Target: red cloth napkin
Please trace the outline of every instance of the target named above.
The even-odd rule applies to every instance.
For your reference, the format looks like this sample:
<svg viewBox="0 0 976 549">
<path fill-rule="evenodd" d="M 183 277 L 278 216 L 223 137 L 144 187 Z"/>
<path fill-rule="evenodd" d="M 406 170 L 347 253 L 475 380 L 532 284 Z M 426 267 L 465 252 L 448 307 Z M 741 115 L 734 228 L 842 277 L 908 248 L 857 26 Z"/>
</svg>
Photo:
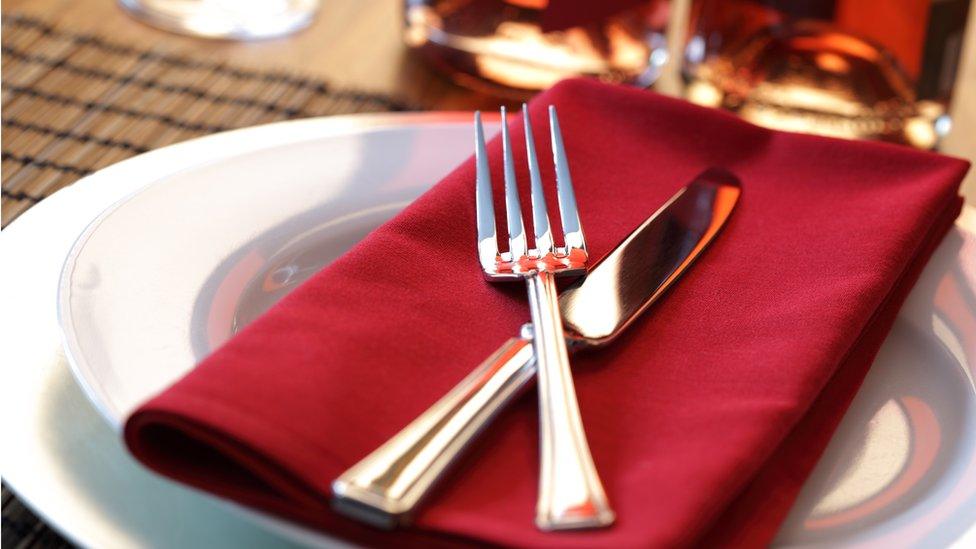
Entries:
<svg viewBox="0 0 976 549">
<path fill-rule="evenodd" d="M 317 275 L 130 418 L 124 434 L 132 453 L 151 468 L 186 483 L 366 544 L 479 542 L 537 546 L 620 547 L 701 544 L 762 545 L 770 540 L 851 399 L 919 271 L 960 210 L 957 188 L 968 166 L 964 161 L 884 144 L 845 141 L 769 131 L 722 113 L 643 91 L 579 80 L 562 82 L 530 103 L 535 131 L 547 132 L 546 105 L 556 104 L 592 257 L 602 256 L 697 173 L 713 165 L 738 174 L 744 190 L 738 206 L 720 236 L 677 285 L 608 349 L 573 357 L 579 401 L 592 452 L 619 520 L 611 529 L 543 534 L 532 525 L 537 486 L 537 411 L 534 391 L 502 416 L 427 502 L 412 529 L 383 533 L 339 516 L 329 509 L 330 482 L 432 404 L 529 319 L 523 285 L 486 284 L 475 257 L 474 164 L 468 160 L 408 208 Z M 489 143 L 497 198 L 501 198 L 500 143 Z M 515 147 L 521 182 L 528 183 L 520 138 Z M 547 138 L 536 140 L 540 158 L 550 158 Z M 551 163 L 543 161 L 544 181 L 554 181 Z M 521 122 L 513 122 L 513 136 L 521 136 Z"/>
</svg>

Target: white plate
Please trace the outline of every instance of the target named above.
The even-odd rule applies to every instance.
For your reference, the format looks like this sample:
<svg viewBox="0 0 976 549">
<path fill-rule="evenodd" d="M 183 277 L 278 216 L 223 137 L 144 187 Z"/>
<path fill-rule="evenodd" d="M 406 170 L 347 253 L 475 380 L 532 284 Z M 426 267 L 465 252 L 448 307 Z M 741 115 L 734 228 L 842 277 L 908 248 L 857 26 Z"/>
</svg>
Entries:
<svg viewBox="0 0 976 549">
<path fill-rule="evenodd" d="M 204 138 L 144 155 L 95 174 L 87 179 L 128 191 L 157 183 L 99 218 L 73 248 L 62 282 L 61 307 L 68 345 L 82 384 L 112 424 L 118 426 L 127 411 L 183 373 L 234 330 L 393 213 L 470 153 L 469 116 L 410 116 L 312 120 L 273 125 Z M 973 306 L 976 214 L 970 208 L 939 250 L 907 304 L 859 396 L 777 540 L 784 545 L 878 542 L 893 539 L 941 544 L 958 538 L 973 524 L 976 467 L 973 422 L 976 412 L 976 392 L 971 381 L 976 333 Z M 955 284 L 955 294 L 937 300 L 933 289 Z M 34 284 L 31 276 L 21 276 L 21 283 Z M 16 489 L 27 484 L 10 477 Z"/>
</svg>

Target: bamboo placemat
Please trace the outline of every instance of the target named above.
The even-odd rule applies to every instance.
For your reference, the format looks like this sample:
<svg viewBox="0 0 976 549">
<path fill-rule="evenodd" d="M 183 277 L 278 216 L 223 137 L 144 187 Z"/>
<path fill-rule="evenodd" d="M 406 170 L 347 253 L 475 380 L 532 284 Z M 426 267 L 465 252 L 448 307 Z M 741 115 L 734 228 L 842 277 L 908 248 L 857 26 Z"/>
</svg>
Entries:
<svg viewBox="0 0 976 549">
<path fill-rule="evenodd" d="M 86 175 L 128 157 L 172 143 L 210 133 L 286 119 L 363 112 L 409 110 L 409 106 L 391 97 L 352 90 L 336 89 L 322 81 L 289 73 L 259 71 L 208 61 L 201 56 L 163 51 L 80 33 L 33 18 L 12 14 L 2 15 L 2 220 L 4 226 L 43 198 Z"/>
<path fill-rule="evenodd" d="M 226 130 L 287 119 L 362 112 L 415 110 L 395 98 L 353 90 L 335 88 L 323 81 L 290 73 L 255 70 L 208 61 L 198 53 L 175 53 L 81 33 L 34 18 L 8 13 L 2 14 L 2 209 L 3 226 L 52 193 L 97 170 L 131 156 L 186 139 Z M 5 486 L 2 491 L 2 545 L 7 548 L 70 547 L 60 536 L 37 519 Z"/>
</svg>

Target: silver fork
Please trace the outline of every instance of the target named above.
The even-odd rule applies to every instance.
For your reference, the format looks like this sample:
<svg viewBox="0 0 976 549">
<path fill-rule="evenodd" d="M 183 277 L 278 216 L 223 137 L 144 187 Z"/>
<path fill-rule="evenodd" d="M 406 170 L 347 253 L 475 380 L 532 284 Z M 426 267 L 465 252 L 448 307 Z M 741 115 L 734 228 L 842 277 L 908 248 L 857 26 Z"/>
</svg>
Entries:
<svg viewBox="0 0 976 549">
<path fill-rule="evenodd" d="M 592 460 L 581 420 L 570 369 L 558 304 L 555 276 L 584 275 L 588 256 L 555 107 L 548 107 L 559 208 L 565 247 L 555 247 L 542 185 L 527 107 L 522 107 L 530 182 L 535 248 L 529 250 L 523 223 L 505 108 L 501 112 L 505 192 L 508 234 L 508 251 L 499 252 L 489 168 L 480 111 L 475 113 L 476 139 L 476 204 L 479 259 L 487 279 L 493 281 L 524 279 L 527 285 L 534 336 L 533 342 L 538 368 L 541 443 L 539 492 L 535 523 L 543 530 L 590 528 L 610 525 L 614 517 Z"/>
</svg>

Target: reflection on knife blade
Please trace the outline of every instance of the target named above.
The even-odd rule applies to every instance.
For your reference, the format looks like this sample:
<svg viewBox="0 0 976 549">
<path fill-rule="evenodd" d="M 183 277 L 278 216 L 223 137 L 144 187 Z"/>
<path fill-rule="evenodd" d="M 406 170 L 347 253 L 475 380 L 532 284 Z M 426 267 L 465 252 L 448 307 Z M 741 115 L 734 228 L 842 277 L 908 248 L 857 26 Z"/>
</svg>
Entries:
<svg viewBox="0 0 976 549">
<path fill-rule="evenodd" d="M 586 277 L 560 295 L 560 307 L 566 329 L 573 331 L 567 336 L 573 339 L 583 339 L 589 344 L 607 341 L 615 337 L 652 304 L 677 280 L 705 248 L 725 222 L 735 205 L 741 191 L 736 178 L 727 172 L 714 169 L 705 172 L 681 190 L 595 266 Z"/>
</svg>

